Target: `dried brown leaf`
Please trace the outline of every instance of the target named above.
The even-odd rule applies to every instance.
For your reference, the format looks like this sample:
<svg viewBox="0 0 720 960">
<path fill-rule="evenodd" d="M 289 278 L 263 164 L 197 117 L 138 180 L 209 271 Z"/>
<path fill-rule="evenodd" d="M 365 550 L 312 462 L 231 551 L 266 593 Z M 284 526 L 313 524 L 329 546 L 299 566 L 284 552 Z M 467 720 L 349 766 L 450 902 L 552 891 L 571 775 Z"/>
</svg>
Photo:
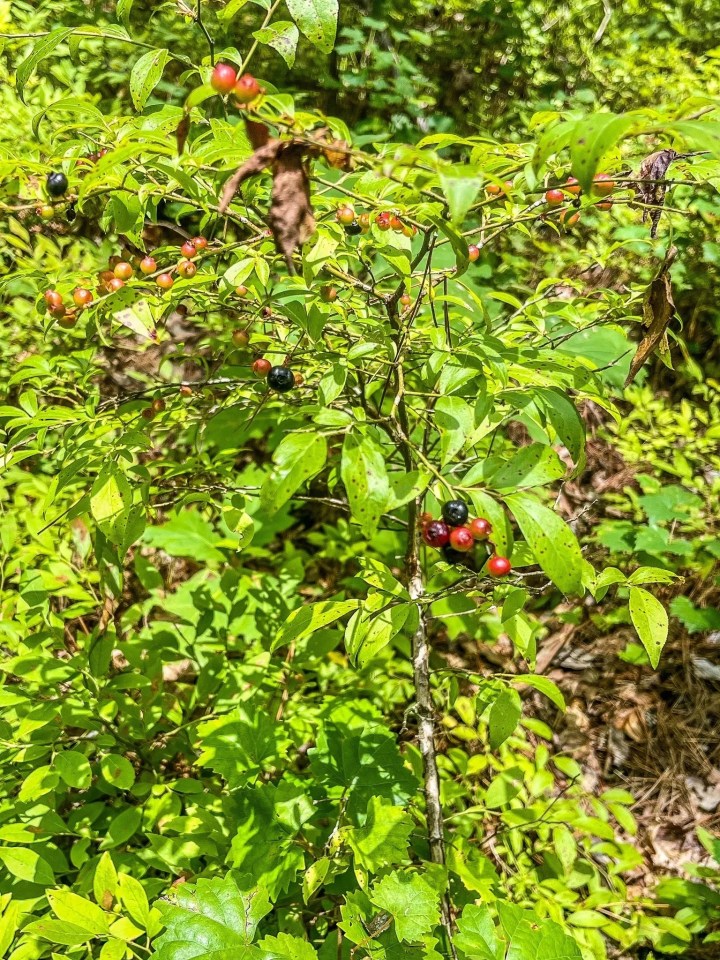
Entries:
<svg viewBox="0 0 720 960">
<path fill-rule="evenodd" d="M 655 209 L 644 208 L 642 222 L 646 222 L 649 216 L 651 223 L 651 237 L 655 238 L 667 189 L 665 177 L 670 164 L 682 155 L 671 149 L 665 149 L 653 153 L 644 159 L 640 166 L 638 175 L 639 181 L 636 185 L 636 195 L 641 202 L 648 205 L 654 205 Z"/>
<path fill-rule="evenodd" d="M 182 156 L 190 128 L 190 118 L 189 114 L 184 114 L 176 129 L 176 139 L 178 156 Z"/>
<path fill-rule="evenodd" d="M 651 283 L 647 289 L 643 305 L 644 322 L 647 332 L 638 346 L 625 382 L 625 387 L 633 382 L 637 374 L 654 350 L 659 347 L 665 353 L 669 348 L 667 342 L 667 328 L 675 312 L 669 269 L 677 255 L 677 247 L 671 247 L 657 277 Z"/>
</svg>

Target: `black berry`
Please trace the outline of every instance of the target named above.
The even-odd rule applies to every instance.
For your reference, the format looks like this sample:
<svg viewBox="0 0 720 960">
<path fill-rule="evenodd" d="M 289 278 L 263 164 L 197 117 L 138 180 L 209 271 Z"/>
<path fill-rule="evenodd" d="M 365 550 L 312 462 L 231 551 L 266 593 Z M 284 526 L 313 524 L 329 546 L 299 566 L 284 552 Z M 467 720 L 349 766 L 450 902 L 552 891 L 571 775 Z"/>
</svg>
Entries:
<svg viewBox="0 0 720 960">
<path fill-rule="evenodd" d="M 267 383 L 270 388 L 280 393 L 285 393 L 292 389 L 295 385 L 295 378 L 293 373 L 289 368 L 282 366 L 273 366 L 270 370 L 267 376 Z"/>
<path fill-rule="evenodd" d="M 58 172 L 48 174 L 46 185 L 47 191 L 50 196 L 57 197 L 63 196 L 66 192 L 68 188 L 68 180 L 64 173 Z"/>
<path fill-rule="evenodd" d="M 358 220 L 356 219 L 344 227 L 346 234 L 350 236 L 354 236 L 358 235 L 362 233 L 362 227 Z"/>
<path fill-rule="evenodd" d="M 460 500 L 447 501 L 443 506 L 442 511 L 443 520 L 451 526 L 461 526 L 465 524 L 468 518 L 469 514 L 468 508 L 464 502 Z"/>
</svg>

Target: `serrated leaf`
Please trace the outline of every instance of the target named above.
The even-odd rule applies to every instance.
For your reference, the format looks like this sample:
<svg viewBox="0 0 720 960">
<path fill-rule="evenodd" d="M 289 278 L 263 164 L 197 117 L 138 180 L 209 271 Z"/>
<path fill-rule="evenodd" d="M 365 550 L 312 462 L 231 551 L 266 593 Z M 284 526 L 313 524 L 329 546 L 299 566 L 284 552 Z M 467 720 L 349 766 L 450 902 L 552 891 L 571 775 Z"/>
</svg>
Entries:
<svg viewBox="0 0 720 960">
<path fill-rule="evenodd" d="M 462 914 L 457 923 L 458 933 L 455 939 L 456 946 L 468 957 L 474 960 L 501 960 L 505 952 L 503 943 L 497 934 L 494 922 L 487 906 L 481 905 L 469 904 L 464 907 Z"/>
<path fill-rule="evenodd" d="M 579 594 L 583 593 L 582 580 L 582 554 L 577 539 L 571 529 L 556 513 L 545 506 L 530 494 L 518 493 L 505 496 L 505 501 L 515 518 L 538 564 L 556 586 L 566 594 Z"/>
<path fill-rule="evenodd" d="M 391 914 L 395 922 L 395 928 L 398 939 L 407 942 L 413 942 L 430 933 L 439 922 L 439 894 L 419 874 L 393 872 L 375 884 L 370 898 L 375 905 Z"/>
<path fill-rule="evenodd" d="M 259 946 L 263 953 L 263 960 L 317 960 L 317 952 L 310 942 L 295 936 L 282 932 L 274 936 L 269 936 L 260 941 Z"/>
<path fill-rule="evenodd" d="M 337 27 L 339 5 L 337 0 L 286 0 L 287 7 L 291 16 L 303 34 L 324 53 L 330 53 L 334 46 Z"/>
<path fill-rule="evenodd" d="M 668 615 L 662 604 L 649 592 L 639 587 L 631 587 L 629 591 L 629 608 L 631 620 L 646 651 L 653 668 L 657 668 L 661 652 L 666 642 L 668 633 Z"/>
<path fill-rule="evenodd" d="M 406 862 L 408 842 L 414 827 L 411 817 L 401 808 L 391 804 L 378 797 L 371 797 L 368 803 L 366 822 L 362 827 L 351 828 L 346 837 L 356 859 L 367 871 L 376 873 L 387 867 Z"/>
<path fill-rule="evenodd" d="M 272 717 L 258 709 L 249 711 L 244 707 L 238 707 L 227 715 L 204 722 L 197 728 L 201 752 L 196 762 L 198 766 L 207 767 L 219 773 L 227 782 L 230 790 L 244 785 L 277 766 L 289 744 L 282 727 L 274 722 Z"/>
<path fill-rule="evenodd" d="M 279 53 L 290 68 L 294 66 L 297 45 L 299 38 L 299 32 L 295 24 L 288 21 L 279 21 L 253 32 L 253 37 L 261 43 L 268 45 Z"/>
<path fill-rule="evenodd" d="M 170 52 L 164 48 L 151 50 L 144 54 L 133 66 L 130 77 L 130 93 L 136 110 L 141 111 L 144 107 L 148 98 L 161 78 Z"/>
</svg>

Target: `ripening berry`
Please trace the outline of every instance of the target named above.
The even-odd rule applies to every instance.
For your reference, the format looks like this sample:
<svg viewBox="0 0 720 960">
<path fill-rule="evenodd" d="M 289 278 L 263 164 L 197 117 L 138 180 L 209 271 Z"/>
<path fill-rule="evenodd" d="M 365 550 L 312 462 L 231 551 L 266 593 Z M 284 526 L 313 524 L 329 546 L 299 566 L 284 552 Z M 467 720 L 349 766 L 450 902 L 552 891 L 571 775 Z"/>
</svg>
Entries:
<svg viewBox="0 0 720 960">
<path fill-rule="evenodd" d="M 64 317 L 66 313 L 66 308 L 61 299 L 59 303 L 55 303 L 48 305 L 48 311 L 50 315 L 58 319 Z"/>
<path fill-rule="evenodd" d="M 338 296 L 338 291 L 336 287 L 332 286 L 325 286 L 321 288 L 320 294 L 321 298 L 324 302 L 332 302 L 336 300 Z"/>
<path fill-rule="evenodd" d="M 116 278 L 121 280 L 126 281 L 132 278 L 134 272 L 130 263 L 124 261 L 120 261 L 114 266 L 113 273 Z"/>
<path fill-rule="evenodd" d="M 488 571 L 492 576 L 499 577 L 507 575 L 512 569 L 510 561 L 506 558 L 498 555 L 494 555 L 489 560 L 487 566 Z"/>
<path fill-rule="evenodd" d="M 208 240 L 203 236 L 193 237 L 191 242 L 194 244 L 197 250 L 203 250 L 207 248 L 208 244 Z"/>
<path fill-rule="evenodd" d="M 161 397 L 157 397 L 153 399 L 151 406 L 152 411 L 156 414 L 162 412 L 166 409 L 166 403 Z"/>
<path fill-rule="evenodd" d="M 47 176 L 46 183 L 46 189 L 48 194 L 53 197 L 59 197 L 64 195 L 68 188 L 68 180 L 64 173 L 60 172 L 52 172 Z"/>
<path fill-rule="evenodd" d="M 593 192 L 602 196 L 606 196 L 613 192 L 616 186 L 616 185 L 612 178 L 607 173 L 599 173 L 594 177 L 593 184 Z"/>
<path fill-rule="evenodd" d="M 370 215 L 366 212 L 359 215 L 357 219 L 363 233 L 367 233 L 369 231 L 371 224 Z"/>
<path fill-rule="evenodd" d="M 351 205 L 341 205 L 336 212 L 336 218 L 338 222 L 344 225 L 352 223 L 356 218 L 354 207 Z"/>
<path fill-rule="evenodd" d="M 375 221 L 377 226 L 380 230 L 385 231 L 389 230 L 391 225 L 391 215 L 386 212 L 378 214 Z"/>
<path fill-rule="evenodd" d="M 613 205 L 613 200 L 605 200 L 596 203 L 595 208 L 599 210 L 606 211 L 612 209 Z"/>
<path fill-rule="evenodd" d="M 468 258 L 471 263 L 477 261 L 480 255 L 480 248 L 473 244 L 468 245 Z"/>
<path fill-rule="evenodd" d="M 580 212 L 569 210 L 563 210 L 560 216 L 561 223 L 567 228 L 571 228 L 579 222 L 580 218 Z"/>
<path fill-rule="evenodd" d="M 403 221 L 396 215 L 391 215 L 389 223 L 391 229 L 397 232 L 402 232 L 404 228 Z"/>
<path fill-rule="evenodd" d="M 464 525 L 468 519 L 469 513 L 467 505 L 462 500 L 452 500 L 447 502 L 443 505 L 442 512 L 443 520 L 451 526 L 456 527 Z"/>
<path fill-rule="evenodd" d="M 139 266 L 140 271 L 146 276 L 155 272 L 157 268 L 157 264 L 154 258 L 150 256 L 146 256 L 140 261 Z"/>
<path fill-rule="evenodd" d="M 433 522 L 433 518 L 432 514 L 426 511 L 420 514 L 418 521 L 421 528 L 426 527 L 429 523 Z"/>
<path fill-rule="evenodd" d="M 249 74 L 243 74 L 237 81 L 233 89 L 233 94 L 237 101 L 242 104 L 246 104 L 255 100 L 262 90 L 256 78 Z"/>
<path fill-rule="evenodd" d="M 498 184 L 494 183 L 490 183 L 485 188 L 487 193 L 492 196 L 497 196 L 501 195 L 504 191 L 502 187 Z"/>
<path fill-rule="evenodd" d="M 569 176 L 564 187 L 565 191 L 575 196 L 579 196 L 581 193 L 581 188 L 577 179 Z"/>
<path fill-rule="evenodd" d="M 410 224 L 404 224 L 402 230 L 403 235 L 411 239 L 415 237 L 417 233 L 417 229 L 414 225 Z"/>
<path fill-rule="evenodd" d="M 48 220 L 53 219 L 55 213 L 55 209 L 52 205 L 46 204 L 37 208 L 37 213 L 40 218 L 44 220 Z"/>
<path fill-rule="evenodd" d="M 432 521 L 424 527 L 422 532 L 423 540 L 427 545 L 438 549 L 444 546 L 449 542 L 450 536 L 450 529 L 446 523 L 442 521 Z"/>
<path fill-rule="evenodd" d="M 259 377 L 266 377 L 272 368 L 272 364 L 265 358 L 259 358 L 253 362 L 252 369 L 254 374 Z"/>
<path fill-rule="evenodd" d="M 76 324 L 77 320 L 76 313 L 69 311 L 58 317 L 58 324 L 65 329 L 72 329 Z"/>
<path fill-rule="evenodd" d="M 125 281 L 113 275 L 112 279 L 107 282 L 107 287 L 110 292 L 115 292 L 119 290 L 125 286 Z"/>
<path fill-rule="evenodd" d="M 449 539 L 450 546 L 454 549 L 460 552 L 468 552 L 473 548 L 475 540 L 472 533 L 468 527 L 460 526 L 451 531 Z"/>
<path fill-rule="evenodd" d="M 563 191 L 556 189 L 550 189 L 545 194 L 545 199 L 549 206 L 559 206 L 564 202 L 565 198 Z"/>
<path fill-rule="evenodd" d="M 218 63 L 215 67 L 212 74 L 210 82 L 214 90 L 219 93 L 224 95 L 229 93 L 233 88 L 237 81 L 237 75 L 236 71 L 231 65 L 224 63 Z"/>
<path fill-rule="evenodd" d="M 486 540 L 492 532 L 492 527 L 488 520 L 484 518 L 475 518 L 470 522 L 468 526 L 475 540 L 482 541 Z"/>
<path fill-rule="evenodd" d="M 301 386 L 304 382 L 304 378 L 302 374 L 298 372 L 293 373 L 294 383 L 295 386 Z"/>
<path fill-rule="evenodd" d="M 180 395 L 184 398 L 188 398 L 192 396 L 193 392 L 192 388 L 188 385 L 184 384 L 180 386 L 179 391 Z"/>
<path fill-rule="evenodd" d="M 145 420 L 150 421 L 154 419 L 155 413 L 152 407 L 147 407 L 141 411 L 141 415 Z"/>
<path fill-rule="evenodd" d="M 409 307 L 412 303 L 412 298 L 409 294 L 405 293 L 400 298 L 399 303 L 405 308 Z"/>
<path fill-rule="evenodd" d="M 169 290 L 174 284 L 174 280 L 172 276 L 168 273 L 163 273 L 158 275 L 156 279 L 156 283 L 161 289 L 165 290 Z"/>
<path fill-rule="evenodd" d="M 279 393 L 285 393 L 292 389 L 295 385 L 295 377 L 293 371 L 286 367 L 278 365 L 272 367 L 267 375 L 267 382 L 269 387 Z"/>
<path fill-rule="evenodd" d="M 190 260 L 185 259 L 179 261 L 176 268 L 179 276 L 186 279 L 191 279 L 197 274 L 197 265 Z"/>
<path fill-rule="evenodd" d="M 249 334 L 244 330 L 235 330 L 232 334 L 232 340 L 234 345 L 239 348 L 243 348 L 247 346 L 249 342 Z"/>
<path fill-rule="evenodd" d="M 192 240 L 186 240 L 182 245 L 180 249 L 182 256 L 187 259 L 193 259 L 197 254 L 197 248 Z"/>
<path fill-rule="evenodd" d="M 235 289 L 235 293 L 238 297 L 243 298 L 247 296 L 248 290 L 247 286 L 240 284 Z"/>
<path fill-rule="evenodd" d="M 49 308 L 54 307 L 60 307 L 63 303 L 63 298 L 56 290 L 47 290 L 44 294 L 44 298 Z"/>
<path fill-rule="evenodd" d="M 93 298 L 91 291 L 85 288 L 79 287 L 75 289 L 73 296 L 73 302 L 79 307 L 83 307 L 92 302 Z"/>
<path fill-rule="evenodd" d="M 262 309 L 262 316 L 267 319 L 272 318 L 273 314 L 272 308 L 269 306 L 264 306 Z"/>
</svg>

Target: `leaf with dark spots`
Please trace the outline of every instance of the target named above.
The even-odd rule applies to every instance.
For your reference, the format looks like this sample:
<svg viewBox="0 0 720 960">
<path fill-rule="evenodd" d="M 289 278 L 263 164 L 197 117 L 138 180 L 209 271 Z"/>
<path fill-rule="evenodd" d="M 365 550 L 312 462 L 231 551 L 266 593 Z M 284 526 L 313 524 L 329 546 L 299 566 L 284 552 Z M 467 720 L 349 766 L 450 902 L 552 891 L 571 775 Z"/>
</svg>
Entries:
<svg viewBox="0 0 720 960">
<path fill-rule="evenodd" d="M 659 347 L 662 353 L 670 352 L 667 340 L 667 328 L 675 312 L 669 269 L 677 255 L 677 247 L 671 247 L 656 279 L 652 281 L 647 290 L 643 306 L 644 322 L 647 332 L 638 347 L 625 382 L 625 387 L 633 382 L 637 374 L 654 350 Z"/>
</svg>

